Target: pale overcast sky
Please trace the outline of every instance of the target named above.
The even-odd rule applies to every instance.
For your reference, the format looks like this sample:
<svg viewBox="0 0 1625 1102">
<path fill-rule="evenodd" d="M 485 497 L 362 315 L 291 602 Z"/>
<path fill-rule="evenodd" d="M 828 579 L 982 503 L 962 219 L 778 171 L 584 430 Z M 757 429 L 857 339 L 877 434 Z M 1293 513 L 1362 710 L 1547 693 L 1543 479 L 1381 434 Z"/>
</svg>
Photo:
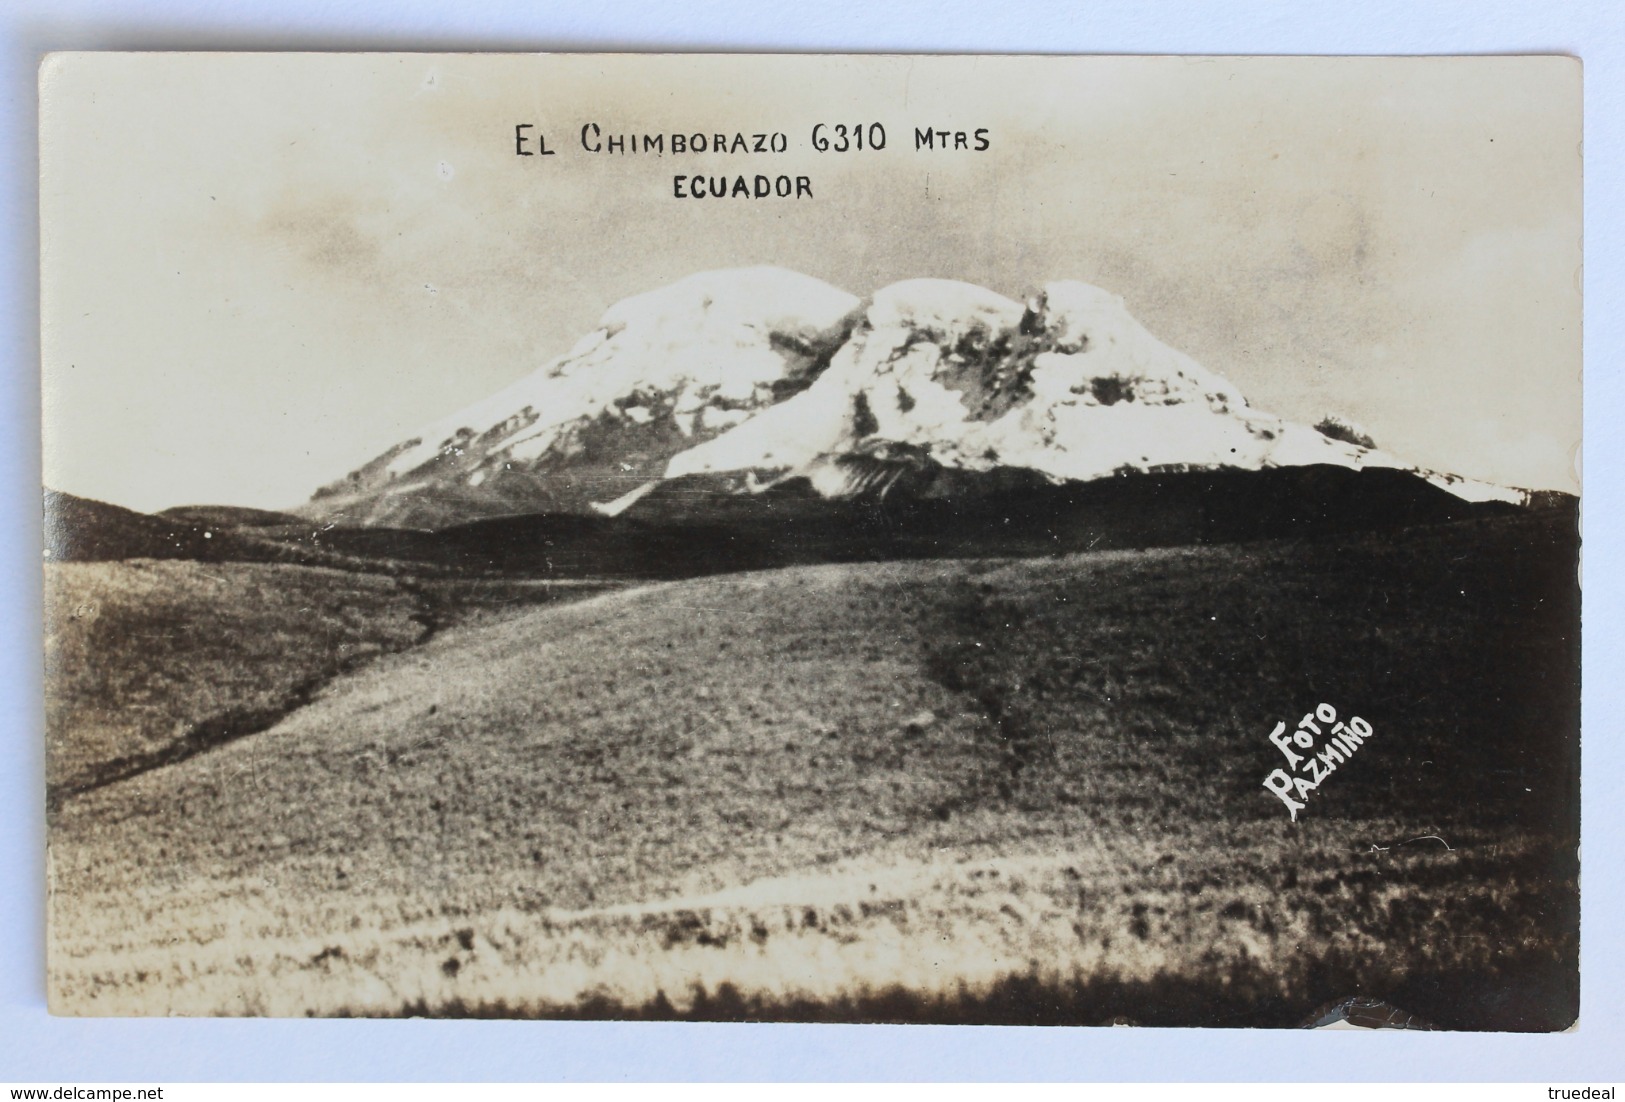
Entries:
<svg viewBox="0 0 1625 1102">
<path fill-rule="evenodd" d="M 1352 60 L 274 55 L 62 55 L 46 63 L 42 87 L 42 288 L 47 485 L 144 510 L 194 502 L 289 506 L 431 421 L 484 396 L 569 349 L 611 303 L 703 269 L 772 263 L 815 275 L 859 295 L 905 277 L 938 276 L 977 282 L 1014 297 L 1050 279 L 1078 278 L 1116 291 L 1152 332 L 1227 377 L 1257 406 L 1305 422 L 1334 411 L 1364 425 L 1385 449 L 1422 465 L 1509 484 L 1572 489 L 1580 422 L 1579 65 L 1562 58 Z M 584 152 L 578 132 L 588 122 L 608 133 L 785 133 L 785 154 L 617 156 Z M 674 199 L 673 174 L 807 175 L 812 199 Z M 819 154 L 807 142 L 817 121 L 884 124 L 886 149 Z M 987 151 L 916 151 L 914 128 L 989 131 Z M 555 156 L 515 156 L 515 124 L 532 123 Z"/>
</svg>

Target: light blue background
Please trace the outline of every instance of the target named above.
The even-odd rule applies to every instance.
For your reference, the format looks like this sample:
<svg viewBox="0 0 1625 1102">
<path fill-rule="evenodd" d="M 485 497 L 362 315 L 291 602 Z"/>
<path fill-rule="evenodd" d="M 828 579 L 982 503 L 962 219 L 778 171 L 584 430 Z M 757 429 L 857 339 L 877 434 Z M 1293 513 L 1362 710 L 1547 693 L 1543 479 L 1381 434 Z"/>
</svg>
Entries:
<svg viewBox="0 0 1625 1102">
<path fill-rule="evenodd" d="M 1625 152 L 1625 7 L 1605 1 L 1573 3 L 1214 0 L 1208 3 L 909 2 L 773 3 L 715 0 L 662 7 L 622 0 L 464 4 L 372 0 L 221 3 L 202 0 L 13 0 L 0 17 L 5 206 L 0 217 L 0 318 L 7 355 L 0 378 L 7 433 L 0 434 L 0 487 L 11 522 L 0 527 L 4 617 L 0 617 L 0 1074 L 0 1081 L 707 1079 L 1518 1080 L 1572 1083 L 1624 1078 L 1621 952 L 1621 750 L 1620 560 L 1622 368 L 1620 175 Z M 1571 1035 L 1537 1036 L 905 1027 L 51 1019 L 43 1006 L 43 753 L 40 682 L 36 67 L 41 54 L 56 49 L 249 50 L 803 50 L 1132 53 L 1573 53 L 1586 61 L 1585 793 L 1582 1025 Z"/>
</svg>

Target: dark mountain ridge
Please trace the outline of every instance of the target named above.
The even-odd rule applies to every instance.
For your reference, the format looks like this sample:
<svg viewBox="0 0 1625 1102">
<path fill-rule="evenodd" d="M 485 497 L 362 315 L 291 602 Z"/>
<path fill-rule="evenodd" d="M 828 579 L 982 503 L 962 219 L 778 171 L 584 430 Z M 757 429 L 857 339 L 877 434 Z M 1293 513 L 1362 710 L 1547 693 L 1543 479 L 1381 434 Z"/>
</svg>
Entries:
<svg viewBox="0 0 1625 1102">
<path fill-rule="evenodd" d="M 819 563 L 934 558 L 1013 557 L 1302 537 L 1430 524 L 1523 512 L 1527 508 L 1500 502 L 1467 502 L 1405 471 L 1311 466 L 1273 469 L 1134 472 L 1096 481 L 1052 484 L 1032 472 L 1001 470 L 984 473 L 921 466 L 887 473 L 857 497 L 825 498 L 799 478 L 758 493 L 740 493 L 731 476 L 691 476 L 665 481 L 620 516 L 528 513 L 435 529 L 353 527 L 271 522 L 256 510 L 235 528 L 150 516 L 61 494 L 48 495 L 48 556 L 58 561 L 148 557 L 293 562 L 350 569 L 563 578 L 588 577 L 671 578 Z M 1538 508 L 1576 514 L 1575 497 L 1546 494 Z M 193 508 L 180 513 L 228 518 L 231 511 Z"/>
</svg>

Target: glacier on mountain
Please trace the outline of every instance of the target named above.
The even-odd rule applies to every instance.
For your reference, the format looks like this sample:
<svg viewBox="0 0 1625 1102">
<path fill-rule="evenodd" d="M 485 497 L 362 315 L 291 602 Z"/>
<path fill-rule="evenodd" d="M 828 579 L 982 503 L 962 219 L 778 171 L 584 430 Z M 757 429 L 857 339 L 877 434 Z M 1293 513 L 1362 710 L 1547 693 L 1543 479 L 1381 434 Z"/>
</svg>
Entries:
<svg viewBox="0 0 1625 1102">
<path fill-rule="evenodd" d="M 739 423 L 752 408 L 771 403 L 773 385 L 805 370 L 820 339 L 859 303 L 857 299 L 820 281 L 780 269 L 758 268 L 696 274 L 666 287 L 624 300 L 606 311 L 598 326 L 567 353 L 502 391 L 422 430 L 415 445 L 400 452 L 386 466 L 390 475 L 404 475 L 458 446 L 454 442 L 494 436 L 485 450 L 522 461 L 536 459 L 558 444 L 563 427 L 614 408 L 636 424 L 648 424 L 656 414 L 637 397 L 668 398 L 670 415 L 684 435 Z"/>
<path fill-rule="evenodd" d="M 1054 482 L 1091 480 L 1123 473 L 1326 465 L 1406 469 L 1466 500 L 1523 501 L 1522 492 L 1415 468 L 1372 446 L 1363 432 L 1332 416 L 1313 428 L 1255 409 L 1228 381 L 1151 335 L 1115 294 L 1077 281 L 1050 282 L 1023 303 L 971 283 L 918 278 L 888 285 L 864 301 L 816 279 L 777 267 L 705 272 L 617 303 L 570 352 L 485 400 L 435 423 L 322 493 L 355 516 L 398 518 L 404 506 L 388 503 L 422 489 L 480 515 L 561 507 L 619 513 L 660 481 L 694 475 L 727 475 L 746 492 L 803 477 L 826 498 L 886 487 L 885 472 L 926 465 L 976 472 L 1005 468 L 1034 472 Z"/>
<path fill-rule="evenodd" d="M 665 477 L 747 470 L 776 479 L 804 477 L 829 497 L 845 492 L 853 475 L 841 459 L 852 454 L 926 456 L 943 466 L 979 471 L 1012 466 L 1038 472 L 1057 481 L 1095 479 L 1125 472 L 1312 465 L 1412 469 L 1384 452 L 1254 409 L 1230 383 L 1154 337 L 1130 314 L 1120 297 L 1076 281 L 1052 282 L 1024 305 L 974 285 L 942 280 L 911 280 L 879 291 L 829 368 L 806 391 L 669 460 Z M 1418 471 L 1460 497 L 1520 500 L 1518 492 Z"/>
</svg>

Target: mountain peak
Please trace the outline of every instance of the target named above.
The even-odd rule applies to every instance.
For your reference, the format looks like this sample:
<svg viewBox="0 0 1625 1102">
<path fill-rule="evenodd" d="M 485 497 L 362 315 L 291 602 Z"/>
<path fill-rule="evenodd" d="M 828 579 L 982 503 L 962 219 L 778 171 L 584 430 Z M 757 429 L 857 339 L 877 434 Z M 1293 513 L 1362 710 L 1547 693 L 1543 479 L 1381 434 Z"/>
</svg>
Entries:
<svg viewBox="0 0 1625 1102">
<path fill-rule="evenodd" d="M 305 510 L 355 523 L 436 526 L 477 517 L 540 511 L 583 511 L 590 502 L 613 497 L 658 474 L 669 457 L 721 433 L 810 384 L 846 336 L 858 298 L 812 277 L 772 266 L 702 272 L 614 304 L 572 349 L 492 396 L 431 424 L 345 478 L 322 489 Z"/>
<path fill-rule="evenodd" d="M 862 301 L 811 276 L 764 266 L 699 273 L 615 304 L 574 348 L 494 396 L 436 423 L 320 493 L 306 511 L 357 523 L 433 526 L 506 513 L 621 511 L 661 480 L 715 474 L 746 493 L 800 478 L 826 498 L 888 490 L 906 470 L 1018 471 L 1053 482 L 1086 481 L 1123 473 L 1309 466 L 1412 468 L 1373 447 L 1365 434 L 1296 424 L 1256 409 L 1228 381 L 1153 336 L 1110 291 L 1078 281 L 1053 281 L 1022 302 L 969 282 L 915 278 L 888 285 Z M 1518 500 L 1517 492 L 1423 471 L 1413 472 L 1462 497 Z"/>
<path fill-rule="evenodd" d="M 795 334 L 811 340 L 859 304 L 857 298 L 822 281 L 781 267 L 764 265 L 699 272 L 659 288 L 630 297 L 610 306 L 601 317 L 598 330 L 611 338 L 628 329 L 653 329 L 684 337 L 692 336 L 695 328 L 720 334 L 746 329 L 766 333 Z"/>
</svg>

